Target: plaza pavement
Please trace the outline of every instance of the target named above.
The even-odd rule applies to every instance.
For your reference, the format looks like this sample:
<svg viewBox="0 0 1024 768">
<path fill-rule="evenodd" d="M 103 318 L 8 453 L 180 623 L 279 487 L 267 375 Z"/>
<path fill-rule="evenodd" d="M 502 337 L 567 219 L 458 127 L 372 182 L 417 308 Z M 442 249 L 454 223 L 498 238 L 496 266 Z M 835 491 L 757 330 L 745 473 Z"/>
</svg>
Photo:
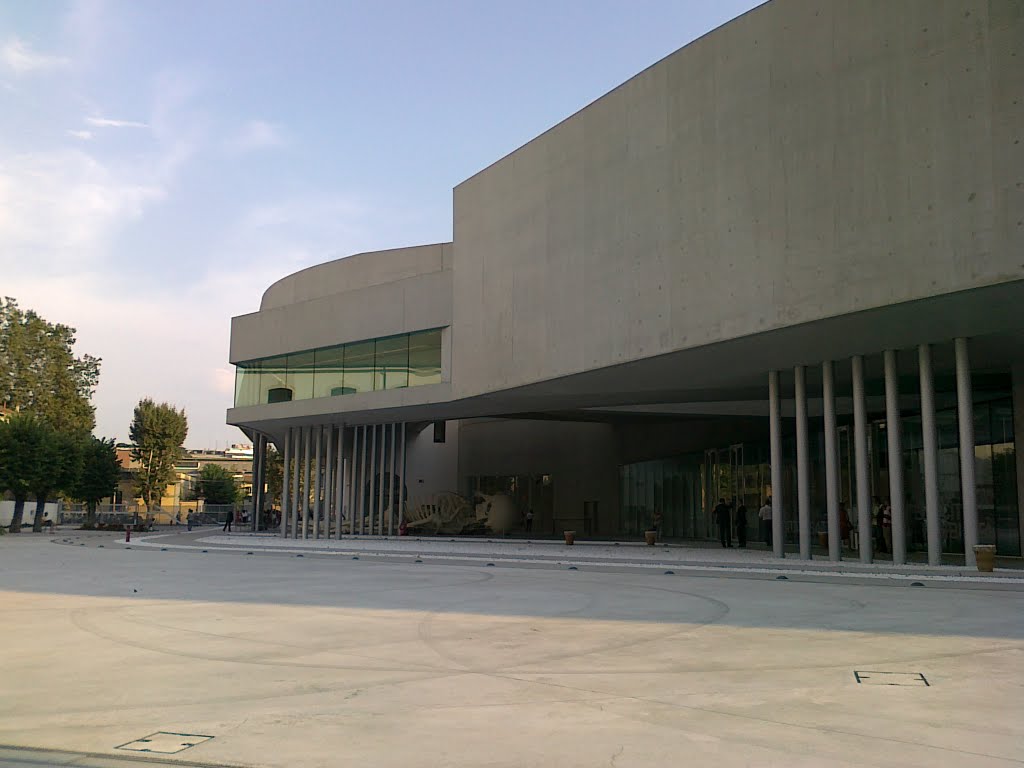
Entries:
<svg viewBox="0 0 1024 768">
<path fill-rule="evenodd" d="M 169 532 L 124 544 L 122 535 L 76 532 L 0 537 L 0 613 L 5 627 L 5 669 L 0 678 L 0 765 L 121 765 L 120 757 L 212 766 L 673 766 L 1020 766 L 1024 749 L 1024 596 L 1019 574 L 957 575 L 919 566 L 897 574 L 814 570 L 803 564 L 782 573 L 754 553 L 737 565 L 690 549 L 502 543 L 476 557 L 485 542 L 293 541 L 199 529 L 191 534 Z M 160 731 L 183 734 L 196 743 L 173 756 L 115 749 Z"/>
</svg>

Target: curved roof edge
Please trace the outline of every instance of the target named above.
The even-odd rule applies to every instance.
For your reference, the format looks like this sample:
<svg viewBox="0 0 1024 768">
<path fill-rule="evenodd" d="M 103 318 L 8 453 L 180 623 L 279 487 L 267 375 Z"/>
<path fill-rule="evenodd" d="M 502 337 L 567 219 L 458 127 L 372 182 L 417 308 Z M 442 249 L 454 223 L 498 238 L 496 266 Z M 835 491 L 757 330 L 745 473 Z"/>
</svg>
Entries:
<svg viewBox="0 0 1024 768">
<path fill-rule="evenodd" d="M 351 290 L 359 289 L 451 268 L 451 242 L 438 243 L 358 253 L 308 267 L 284 277 L 270 285 L 263 294 L 260 306 L 261 311 L 306 301 Z"/>
</svg>

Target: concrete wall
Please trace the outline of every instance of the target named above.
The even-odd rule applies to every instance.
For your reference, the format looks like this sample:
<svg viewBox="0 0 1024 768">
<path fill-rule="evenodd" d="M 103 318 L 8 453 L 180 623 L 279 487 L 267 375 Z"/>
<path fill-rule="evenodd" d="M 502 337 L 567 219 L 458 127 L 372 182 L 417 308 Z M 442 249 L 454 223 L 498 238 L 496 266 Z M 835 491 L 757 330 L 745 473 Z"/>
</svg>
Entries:
<svg viewBox="0 0 1024 768">
<path fill-rule="evenodd" d="M 598 501 L 598 509 L 596 534 L 610 534 L 618 528 L 618 460 L 614 429 L 609 424 L 514 419 L 502 420 L 481 419 L 462 421 L 459 443 L 459 471 L 461 487 L 465 486 L 467 476 L 551 474 L 554 488 L 554 520 L 537 518 L 534 522 L 534 531 L 539 534 L 559 533 L 567 527 L 577 528 L 582 536 L 584 501 Z"/>
<path fill-rule="evenodd" d="M 308 269 L 279 281 L 267 291 L 260 312 L 232 318 L 230 362 L 235 363 L 280 354 L 449 325 L 451 319 L 452 297 L 451 271 L 448 267 L 450 243 L 358 255 Z"/>
<path fill-rule="evenodd" d="M 459 421 L 450 421 L 446 427 L 446 439 L 444 443 L 434 443 L 433 438 L 434 431 L 432 423 L 407 426 L 407 454 L 406 461 L 407 475 L 406 482 L 410 499 L 417 502 L 440 492 L 459 492 L 461 488 L 459 481 L 458 465 L 459 457 Z M 416 426 L 422 426 L 419 432 L 414 431 Z"/>
<path fill-rule="evenodd" d="M 673 54 L 455 189 L 453 396 L 468 396 L 856 311 L 1024 277 L 1024 97 L 1024 5 L 1017 0 L 773 0 Z"/>
<path fill-rule="evenodd" d="M 336 294 L 345 291 L 351 291 L 417 276 L 450 269 L 452 257 L 451 242 L 433 245 L 417 246 L 356 254 L 313 266 L 287 276 L 271 285 L 264 293 L 261 304 L 261 310 L 271 309 Z"/>
</svg>

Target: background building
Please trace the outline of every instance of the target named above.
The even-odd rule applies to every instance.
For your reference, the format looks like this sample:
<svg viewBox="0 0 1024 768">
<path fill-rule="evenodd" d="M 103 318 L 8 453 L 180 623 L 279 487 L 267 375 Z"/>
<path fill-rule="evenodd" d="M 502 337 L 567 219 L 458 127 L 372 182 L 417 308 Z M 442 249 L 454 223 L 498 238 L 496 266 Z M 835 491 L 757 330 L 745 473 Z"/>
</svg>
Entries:
<svg viewBox="0 0 1024 768">
<path fill-rule="evenodd" d="M 290 275 L 267 289 L 258 312 L 232 319 L 231 355 L 237 371 L 236 402 L 227 417 L 255 439 L 257 466 L 268 439 L 292 461 L 285 475 L 284 534 L 394 533 L 400 519 L 421 530 L 517 532 L 533 510 L 532 533 L 635 537 L 658 520 L 666 537 L 715 538 L 712 510 L 719 498 L 747 506 L 751 538 L 757 539 L 756 508 L 772 496 L 776 554 L 786 546 L 806 558 L 824 539 L 829 557 L 839 558 L 843 504 L 857 533 L 846 555 L 872 559 L 874 499 L 892 502 L 891 556 L 899 563 L 917 549 L 937 563 L 942 552 L 972 555 L 978 541 L 1020 555 L 1023 464 L 1014 436 L 1024 429 L 1024 175 L 1024 9 L 1015 1 L 772 0 L 671 55 L 454 189 L 454 242 L 351 256 Z"/>
</svg>

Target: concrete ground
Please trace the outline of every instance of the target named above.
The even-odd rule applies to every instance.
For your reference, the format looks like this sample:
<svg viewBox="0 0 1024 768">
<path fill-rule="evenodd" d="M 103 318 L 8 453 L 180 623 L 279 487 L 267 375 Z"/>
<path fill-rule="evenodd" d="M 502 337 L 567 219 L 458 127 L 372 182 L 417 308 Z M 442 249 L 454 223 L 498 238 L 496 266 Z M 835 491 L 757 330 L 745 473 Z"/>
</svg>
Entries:
<svg viewBox="0 0 1024 768">
<path fill-rule="evenodd" d="M 415 558 L 409 550 L 358 554 L 259 546 L 257 536 L 216 545 L 208 531 L 135 541 L 129 550 L 116 535 L 73 533 L 0 537 L 0 600 L 6 665 L 0 679 L 0 765 L 131 765 L 152 758 L 206 766 L 644 766 L 1004 766 L 1024 763 L 1024 591 L 1019 579 L 911 581 L 844 577 L 835 573 L 695 569 L 666 574 L 658 564 L 600 563 L 505 557 L 492 566 L 470 558 Z M 153 737 L 152 748 L 184 748 L 173 756 L 116 749 L 159 732 L 187 735 Z"/>
</svg>

